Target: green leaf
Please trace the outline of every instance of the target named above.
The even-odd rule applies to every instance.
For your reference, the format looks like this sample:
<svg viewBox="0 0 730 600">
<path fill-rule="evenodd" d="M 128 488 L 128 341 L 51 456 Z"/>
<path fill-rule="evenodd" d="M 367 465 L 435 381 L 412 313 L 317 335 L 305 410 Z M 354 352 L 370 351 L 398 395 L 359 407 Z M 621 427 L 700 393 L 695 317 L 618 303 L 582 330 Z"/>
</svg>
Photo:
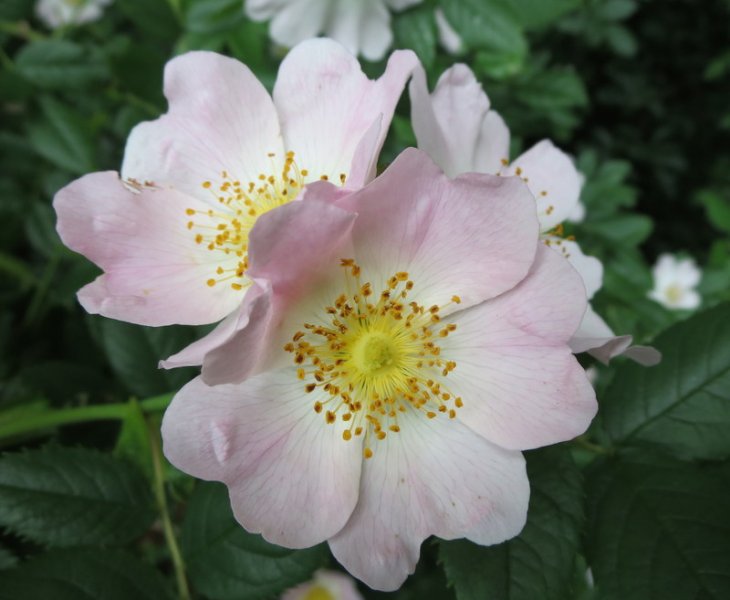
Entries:
<svg viewBox="0 0 730 600">
<path fill-rule="evenodd" d="M 706 190 L 698 193 L 698 199 L 704 206 L 706 210 L 708 219 L 716 228 L 730 234 L 730 200 L 711 190 Z"/>
<path fill-rule="evenodd" d="M 520 26 L 516 21 L 510 10 L 505 8 L 500 0 L 441 0 L 441 6 L 447 20 L 458 33 L 467 47 L 475 49 L 484 49 L 504 55 L 506 59 L 510 57 L 524 57 L 527 52 L 527 42 Z"/>
<path fill-rule="evenodd" d="M 86 550 L 73 549 L 50 552 L 34 558 L 17 568 L 0 573 L 0 600 L 171 600 L 172 596 L 159 575 L 154 569 L 127 553 L 117 550 L 90 549 Z"/>
<path fill-rule="evenodd" d="M 10 568 L 17 564 L 17 558 L 6 548 L 0 545 L 0 571 Z"/>
<path fill-rule="evenodd" d="M 327 549 L 322 545 L 303 550 L 290 550 L 270 544 L 257 535 L 247 533 L 233 518 L 226 488 L 220 483 L 200 483 L 196 489 L 189 503 L 182 531 L 182 548 L 191 581 L 200 592 L 215 600 L 237 600 L 241 598 L 252 600 L 276 596 L 288 588 L 308 579 L 315 570 L 327 561 Z"/>
<path fill-rule="evenodd" d="M 578 545 L 582 511 L 582 479 L 566 447 L 556 446 L 527 454 L 531 493 L 527 524 L 519 536 L 498 546 L 484 547 L 462 540 L 440 542 L 440 558 L 450 582 L 455 588 L 458 600 L 562 600 L 568 597 Z"/>
<path fill-rule="evenodd" d="M 569 107 L 576 107 L 585 106 L 588 102 L 588 97 L 583 83 L 579 76 L 571 69 L 554 69 L 540 71 L 529 81 L 529 85 L 517 90 L 516 95 L 521 101 L 532 108 L 549 111 Z"/>
<path fill-rule="evenodd" d="M 246 20 L 239 0 L 198 0 L 191 3 L 185 17 L 185 29 L 191 33 L 200 34 L 217 33 L 235 28 Z"/>
<path fill-rule="evenodd" d="M 195 331 L 191 328 L 176 326 L 152 328 L 101 318 L 93 320 L 99 328 L 99 336 L 113 370 L 131 392 L 141 397 L 147 397 L 165 393 L 179 388 L 191 379 L 191 371 L 187 369 L 166 370 L 158 368 L 159 361 L 168 357 L 195 340 Z"/>
<path fill-rule="evenodd" d="M 151 496 L 144 477 L 131 464 L 117 460 L 108 455 L 81 448 L 47 447 L 41 449 L 5 455 L 0 459 L 0 524 L 15 533 L 38 543 L 61 547 L 91 544 L 122 544 L 134 539 L 146 530 L 154 516 Z"/>
<path fill-rule="evenodd" d="M 597 6 L 597 11 L 602 19 L 610 21 L 619 21 L 624 20 L 631 16 L 638 8 L 637 2 L 634 0 L 604 0 L 603 2 L 599 2 Z"/>
<path fill-rule="evenodd" d="M 31 82 L 43 88 L 52 89 L 73 89 L 99 82 L 107 77 L 108 73 L 107 67 L 101 55 L 73 42 L 55 39 L 34 41 L 24 46 L 16 57 L 16 64 L 18 72 Z"/>
<path fill-rule="evenodd" d="M 422 6 L 398 15 L 394 19 L 394 31 L 397 48 L 411 48 L 418 56 L 426 69 L 430 68 L 436 56 L 436 29 L 433 10 L 430 6 Z"/>
<path fill-rule="evenodd" d="M 86 121 L 75 111 L 50 96 L 41 98 L 41 106 L 45 118 L 41 121 L 30 125 L 29 132 L 31 144 L 37 153 L 48 160 L 53 164 L 74 174 L 79 175 L 95 170 L 95 150 L 92 132 Z"/>
<path fill-rule="evenodd" d="M 581 225 L 581 229 L 588 235 L 598 236 L 613 244 L 629 247 L 636 246 L 644 241 L 650 235 L 653 228 L 653 222 L 649 217 L 637 214 L 620 214 L 597 220 L 588 219 Z"/>
<path fill-rule="evenodd" d="M 506 8 L 510 9 L 519 23 L 524 27 L 528 29 L 533 29 L 545 27 L 566 13 L 577 8 L 581 4 L 581 0 L 503 0 L 502 3 Z"/>
<path fill-rule="evenodd" d="M 730 456 L 730 324 L 730 303 L 725 303 L 673 326 L 657 338 L 653 345 L 663 353 L 662 362 L 656 367 L 646 368 L 627 362 L 619 367 L 602 403 L 602 423 L 615 444 L 649 444 L 659 446 L 678 457 L 687 458 L 722 458 Z"/>
<path fill-rule="evenodd" d="M 602 600 L 722 600 L 730 597 L 730 487 L 717 468 L 702 468 L 643 451 L 607 461 L 594 469 L 588 479 L 588 557 Z"/>
<path fill-rule="evenodd" d="M 115 6 L 132 21 L 142 31 L 148 36 L 166 41 L 174 41 L 180 31 L 180 26 L 174 13 L 171 8 L 172 3 L 167 1 L 131 0 L 115 0 Z"/>
</svg>

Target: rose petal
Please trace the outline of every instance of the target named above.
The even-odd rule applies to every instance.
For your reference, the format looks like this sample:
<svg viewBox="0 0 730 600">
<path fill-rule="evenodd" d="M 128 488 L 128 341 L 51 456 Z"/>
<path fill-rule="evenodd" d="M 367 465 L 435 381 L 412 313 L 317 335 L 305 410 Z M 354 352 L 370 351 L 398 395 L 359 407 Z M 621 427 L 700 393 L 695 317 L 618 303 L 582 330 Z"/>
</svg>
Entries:
<svg viewBox="0 0 730 600">
<path fill-rule="evenodd" d="M 498 173 L 501 166 L 501 160 L 509 158 L 509 131 L 500 116 L 489 110 L 489 100 L 471 71 L 466 65 L 456 64 L 442 74 L 433 93 L 429 97 L 423 68 L 416 69 L 409 87 L 412 106 L 412 121 L 419 148 L 427 152 L 448 175 L 453 176 L 467 172 Z"/>
<path fill-rule="evenodd" d="M 526 186 L 516 178 L 506 178 L 470 173 L 451 181 L 443 175 L 424 153 L 412 148 L 402 153 L 382 175 L 366 188 L 342 199 L 338 205 L 358 214 L 353 231 L 356 259 L 363 269 L 363 281 L 371 281 L 375 290 L 384 289 L 386 279 L 398 271 L 406 271 L 414 282 L 419 302 L 426 306 L 447 304 L 458 294 L 464 307 L 497 295 L 511 288 L 525 276 L 532 262 L 537 241 L 537 225 L 533 199 Z"/>
<path fill-rule="evenodd" d="M 383 76 L 375 81 L 369 80 L 363 73 L 357 60 L 340 45 L 328 39 L 313 39 L 302 43 L 292 50 L 282 62 L 274 90 L 274 99 L 281 119 L 287 147 L 294 152 L 299 167 L 308 171 L 310 181 L 325 175 L 337 183 L 342 175 L 347 176 L 347 186 L 355 189 L 363 185 L 366 181 L 351 179 L 352 173 L 365 171 L 353 162 L 359 143 L 376 121 L 381 120 L 381 129 L 370 152 L 358 157 L 369 166 L 379 152 L 390 124 L 395 106 L 410 75 L 418 60 L 411 51 L 400 51 L 392 53 Z"/>
<path fill-rule="evenodd" d="M 149 180 L 161 186 L 172 187 L 205 200 L 216 201 L 209 192 L 200 188 L 204 181 L 219 179 L 223 171 L 244 182 L 257 181 L 258 174 L 277 175 L 283 163 L 283 150 L 278 118 L 270 95 L 251 71 L 239 61 L 211 52 L 191 52 L 172 59 L 166 66 L 164 88 L 169 104 L 169 112 L 155 121 L 143 123 L 134 128 L 127 142 L 122 172 L 124 179 L 133 178 L 142 182 Z M 276 153 L 275 159 L 269 158 L 268 153 Z"/>
<path fill-rule="evenodd" d="M 427 419 L 421 414 L 406 413 L 400 433 L 390 435 L 386 440 L 373 442 L 373 458 L 365 460 L 358 503 L 347 526 L 328 542 L 335 557 L 348 571 L 374 589 L 388 591 L 397 589 L 414 569 L 417 562 L 422 541 L 432 534 L 445 539 L 466 537 L 480 544 L 495 544 L 518 534 L 525 522 L 530 490 L 521 453 L 507 451 L 491 444 L 457 421 L 444 418 Z"/>
<path fill-rule="evenodd" d="M 457 413 L 459 419 L 485 438 L 505 448 L 523 450 L 568 440 L 584 432 L 597 411 L 595 394 L 583 370 L 566 344 L 578 325 L 586 306 L 585 293 L 579 275 L 555 252 L 541 245 L 530 273 L 517 287 L 502 296 L 451 316 L 449 320 L 457 325 L 457 330 L 441 343 L 441 356 L 456 363 L 456 368 L 448 376 L 448 390 L 463 398 L 464 405 Z"/>
<path fill-rule="evenodd" d="M 218 262 L 204 246 L 196 244 L 187 224 L 189 218 L 185 209 L 203 210 L 207 207 L 195 199 L 171 190 L 144 189 L 134 192 L 123 184 L 114 171 L 87 175 L 71 183 L 56 194 L 54 206 L 58 216 L 58 231 L 65 244 L 88 258 L 106 271 L 105 275 L 79 292 L 79 299 L 88 310 L 109 317 L 146 325 L 203 324 L 218 321 L 231 312 L 240 303 L 241 294 L 224 286 L 209 287 L 205 282 L 214 275 Z"/>
<path fill-rule="evenodd" d="M 537 201 L 538 213 L 542 232 L 547 232 L 566 220 L 573 211 L 579 200 L 583 179 L 569 156 L 557 148 L 548 140 L 543 140 L 518 157 L 512 164 L 502 169 L 504 175 L 518 175 L 526 179 L 529 186 Z"/>
<path fill-rule="evenodd" d="M 162 430 L 165 454 L 172 464 L 190 474 L 203 479 L 223 481 L 229 487 L 234 514 L 243 527 L 253 533 L 260 533 L 270 542 L 291 548 L 301 548 L 314 545 L 335 534 L 347 521 L 357 501 L 362 451 L 357 439 L 346 442 L 341 438 L 345 423 L 327 425 L 323 416 L 315 413 L 311 399 L 304 392 L 302 382 L 297 379 L 296 370 L 292 368 L 253 377 L 241 385 L 206 386 L 199 378 L 189 383 L 175 396 L 163 419 Z"/>
</svg>

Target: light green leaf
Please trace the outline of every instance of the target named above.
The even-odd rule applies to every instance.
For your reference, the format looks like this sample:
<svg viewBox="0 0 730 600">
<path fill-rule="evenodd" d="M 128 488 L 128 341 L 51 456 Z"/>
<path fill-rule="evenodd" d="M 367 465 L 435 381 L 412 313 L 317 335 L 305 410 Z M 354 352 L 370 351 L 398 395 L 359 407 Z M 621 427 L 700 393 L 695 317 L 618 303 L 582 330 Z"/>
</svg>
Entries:
<svg viewBox="0 0 730 600">
<path fill-rule="evenodd" d="M 124 551 L 97 549 L 87 550 L 74 549 L 50 552 L 32 559 L 15 569 L 0 572 L 0 600 L 171 600 L 172 596 L 159 574 L 152 568 Z"/>
<path fill-rule="evenodd" d="M 511 10 L 514 15 L 516 20 L 524 27 L 528 29 L 533 29 L 545 27 L 566 13 L 577 8 L 581 4 L 581 0 L 502 0 L 502 4 L 507 8 Z"/>
<path fill-rule="evenodd" d="M 730 595 L 730 487 L 717 468 L 692 465 L 643 451 L 619 457 L 595 467 L 588 479 L 588 556 L 601 600 L 726 600 Z"/>
<path fill-rule="evenodd" d="M 233 29 L 245 21 L 245 17 L 240 0 L 198 0 L 190 4 L 185 19 L 185 29 L 191 33 L 200 34 L 211 34 Z"/>
<path fill-rule="evenodd" d="M 441 0 L 441 6 L 446 18 L 460 36 L 467 47 L 474 49 L 484 49 L 509 57 L 523 57 L 527 52 L 527 42 L 520 26 L 509 9 L 506 9 L 500 0 Z"/>
<path fill-rule="evenodd" d="M 698 199 L 704 206 L 706 210 L 708 219 L 716 228 L 730 234 L 730 198 L 726 198 L 714 191 L 710 190 L 706 190 L 698 193 Z"/>
<path fill-rule="evenodd" d="M 527 524 L 519 536 L 498 546 L 482 547 L 465 540 L 440 542 L 440 559 L 444 566 L 449 582 L 454 586 L 458 600 L 563 600 L 567 598 L 577 553 L 582 512 L 582 478 L 566 447 L 555 446 L 551 448 L 527 453 L 531 493 Z"/>
<path fill-rule="evenodd" d="M 582 231 L 589 236 L 594 235 L 603 238 L 608 242 L 626 247 L 633 247 L 643 242 L 650 235 L 653 228 L 653 222 L 649 217 L 638 214 L 619 214 L 601 219 L 587 220 L 581 224 Z"/>
<path fill-rule="evenodd" d="M 394 19 L 394 31 L 397 48 L 409 48 L 413 50 L 426 68 L 430 68 L 435 58 L 436 52 L 436 30 L 433 9 L 428 6 L 422 6 L 398 15 Z"/>
<path fill-rule="evenodd" d="M 52 89 L 73 89 L 99 82 L 108 76 L 108 69 L 102 57 L 97 53 L 91 52 L 86 48 L 70 41 L 56 39 L 31 42 L 23 47 L 16 57 L 16 65 L 18 72 L 31 82 L 43 88 Z"/>
<path fill-rule="evenodd" d="M 130 464 L 98 452 L 79 448 L 47 447 L 41 449 L 4 455 L 0 460 L 0 525 L 15 533 L 40 544 L 62 547 L 92 544 L 122 544 L 134 539 L 146 530 L 154 516 L 151 506 L 151 496 L 144 477 Z"/>
<path fill-rule="evenodd" d="M 267 543 L 260 536 L 247 533 L 233 518 L 227 491 L 221 483 L 200 483 L 196 489 L 189 503 L 182 531 L 182 548 L 191 581 L 199 591 L 214 600 L 262 599 L 276 596 L 288 588 L 310 578 L 312 573 L 327 560 L 327 551 L 323 545 L 303 550 L 290 550 Z"/>
<path fill-rule="evenodd" d="M 647 444 L 659 446 L 678 457 L 687 458 L 725 458 L 730 456 L 730 338 L 730 304 L 725 303 L 695 316 L 670 328 L 656 339 L 654 344 L 663 354 L 662 362 L 656 367 L 646 368 L 630 363 L 624 363 L 619 367 L 602 403 L 602 423 L 615 444 Z"/>
</svg>

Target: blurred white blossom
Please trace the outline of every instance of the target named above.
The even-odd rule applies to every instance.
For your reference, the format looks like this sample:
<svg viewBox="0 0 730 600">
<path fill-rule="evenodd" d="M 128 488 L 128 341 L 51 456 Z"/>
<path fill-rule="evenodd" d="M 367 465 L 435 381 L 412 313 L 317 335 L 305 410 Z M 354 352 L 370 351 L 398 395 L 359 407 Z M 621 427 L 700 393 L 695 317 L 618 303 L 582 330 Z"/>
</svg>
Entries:
<svg viewBox="0 0 730 600">
<path fill-rule="evenodd" d="M 335 571 L 319 570 L 314 575 L 313 579 L 288 590 L 281 596 L 281 600 L 362 600 L 362 596 L 357 590 L 354 579 L 344 574 Z"/>
<path fill-rule="evenodd" d="M 669 254 L 662 254 L 653 268 L 654 287 L 647 295 L 653 300 L 670 309 L 694 309 L 700 305 L 701 297 L 695 289 L 701 278 L 701 271 L 692 258 L 678 259 L 674 256 Z"/>
<path fill-rule="evenodd" d="M 247 0 L 245 6 L 247 16 L 256 21 L 265 21 L 271 19 L 270 35 L 274 42 L 286 47 L 291 47 L 300 42 L 323 33 L 342 44 L 353 54 L 360 54 L 368 60 L 381 60 L 393 41 L 390 10 L 400 11 L 423 0 Z"/>
<path fill-rule="evenodd" d="M 35 7 L 36 16 L 47 26 L 52 29 L 72 24 L 76 25 L 96 21 L 101 17 L 106 6 L 110 5 L 113 0 L 39 0 Z"/>
</svg>

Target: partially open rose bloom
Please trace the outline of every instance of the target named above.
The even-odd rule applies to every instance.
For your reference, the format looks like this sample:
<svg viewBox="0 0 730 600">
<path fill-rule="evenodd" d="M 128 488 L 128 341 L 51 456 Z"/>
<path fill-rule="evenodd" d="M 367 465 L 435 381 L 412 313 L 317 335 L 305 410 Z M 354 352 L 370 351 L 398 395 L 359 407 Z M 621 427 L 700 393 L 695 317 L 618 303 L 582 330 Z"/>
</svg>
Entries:
<svg viewBox="0 0 730 600">
<path fill-rule="evenodd" d="M 392 43 L 393 37 L 390 21 L 390 10 L 402 10 L 412 5 L 419 3 L 423 0 L 245 0 L 246 15 L 257 21 L 266 21 L 271 19 L 270 30 L 271 38 L 278 44 L 288 47 L 323 33 L 342 44 L 354 55 L 360 54 L 368 60 L 381 60 Z"/>
<path fill-rule="evenodd" d="M 78 25 L 98 20 L 102 15 L 105 9 L 113 0 L 38 0 L 35 6 L 35 12 L 38 18 L 47 26 L 52 29 L 68 25 Z"/>
<path fill-rule="evenodd" d="M 145 325 L 198 324 L 217 322 L 240 306 L 250 281 L 246 275 L 248 234 L 259 215 L 297 198 L 304 185 L 323 178 L 347 189 L 357 189 L 374 176 L 377 159 L 397 101 L 417 58 L 411 51 L 394 52 L 382 77 L 374 82 L 363 74 L 358 63 L 342 46 L 329 40 L 310 40 L 293 49 L 281 64 L 272 98 L 250 70 L 238 61 L 211 52 L 192 52 L 170 60 L 165 70 L 165 90 L 170 110 L 157 120 L 137 125 L 127 141 L 121 177 L 114 171 L 88 174 L 59 191 L 54 201 L 60 234 L 65 244 L 90 259 L 105 271 L 99 278 L 79 291 L 79 301 L 90 312 Z"/>
<path fill-rule="evenodd" d="M 405 151 L 378 179 L 356 193 L 344 195 L 328 182 L 310 185 L 303 199 L 262 216 L 251 233 L 249 275 L 254 282 L 244 301 L 252 318 L 236 335 L 209 355 L 208 378 L 215 386 L 195 378 L 175 396 L 162 422 L 164 453 L 175 466 L 196 477 L 227 483 L 235 517 L 246 529 L 282 546 L 301 549 L 327 540 L 335 557 L 348 571 L 374 589 L 396 590 L 417 564 L 421 542 L 431 534 L 446 539 L 465 538 L 484 545 L 499 543 L 519 533 L 525 522 L 530 490 L 521 451 L 566 440 L 584 432 L 597 410 L 594 392 L 568 344 L 586 309 L 586 293 L 580 276 L 558 252 L 539 242 L 535 201 L 522 179 L 469 173 L 450 180 L 420 150 Z"/>
<path fill-rule="evenodd" d="M 692 258 L 678 259 L 674 256 L 669 254 L 662 254 L 658 259 L 652 270 L 654 286 L 647 296 L 669 309 L 695 309 L 701 304 L 701 297 L 695 288 L 699 284 L 701 277 L 701 272 Z"/>
<path fill-rule="evenodd" d="M 280 600 L 363 600 L 361 595 L 356 588 L 354 580 L 346 575 L 335 571 L 318 570 L 315 574 L 312 580 L 297 586 L 288 590 L 282 595 Z"/>
<path fill-rule="evenodd" d="M 510 132 L 500 115 L 490 108 L 489 100 L 469 68 L 458 63 L 442 74 L 433 93 L 429 95 L 423 70 L 416 71 L 410 85 L 413 127 L 420 148 L 424 150 L 450 175 L 471 172 L 518 176 L 525 181 L 536 200 L 542 241 L 560 252 L 582 276 L 589 300 L 602 286 L 603 268 L 599 260 L 585 255 L 575 240 L 562 236 L 562 223 L 567 220 L 582 220 L 583 212 L 579 199 L 583 179 L 571 159 L 548 140 L 541 141 L 511 162 L 509 158 Z M 622 353 L 644 364 L 655 364 L 660 358 L 653 348 L 630 346 L 632 339 L 630 335 L 616 336 L 589 304 L 580 327 L 571 340 L 571 346 L 575 352 L 588 352 L 603 362 Z"/>
</svg>

